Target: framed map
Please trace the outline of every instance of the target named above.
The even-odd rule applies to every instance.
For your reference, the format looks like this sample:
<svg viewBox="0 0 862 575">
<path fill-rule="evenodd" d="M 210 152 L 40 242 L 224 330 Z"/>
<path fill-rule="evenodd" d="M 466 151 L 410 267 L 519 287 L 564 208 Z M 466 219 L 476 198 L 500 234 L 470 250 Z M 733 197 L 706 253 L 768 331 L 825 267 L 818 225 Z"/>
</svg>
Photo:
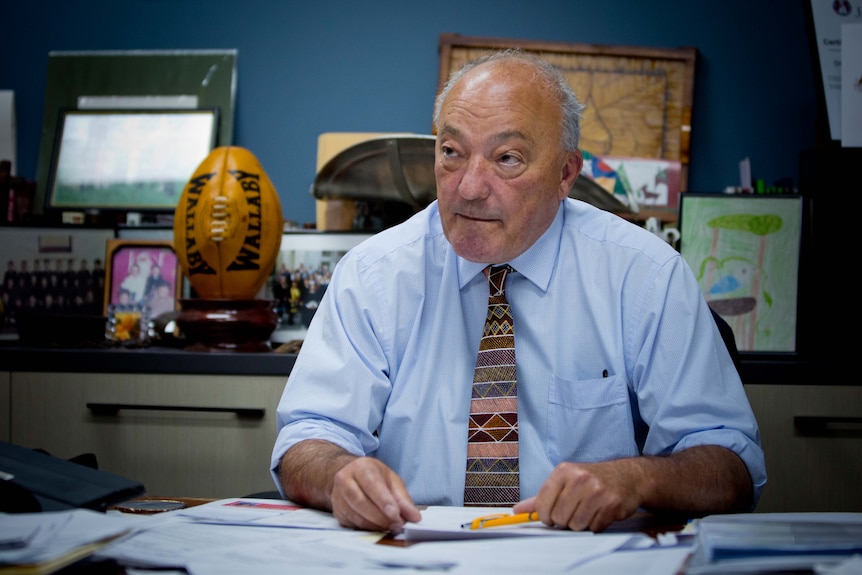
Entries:
<svg viewBox="0 0 862 575">
<path fill-rule="evenodd" d="M 526 51 L 538 53 L 563 71 L 579 98 L 586 106 L 582 123 L 581 149 L 595 156 L 666 159 L 681 162 L 680 190 L 685 191 L 687 187 L 696 48 L 688 47 L 669 49 L 552 42 L 463 36 L 456 34 L 441 34 L 439 38 L 440 66 L 438 80 L 438 93 L 451 74 L 467 62 L 490 50 L 518 47 Z"/>
</svg>

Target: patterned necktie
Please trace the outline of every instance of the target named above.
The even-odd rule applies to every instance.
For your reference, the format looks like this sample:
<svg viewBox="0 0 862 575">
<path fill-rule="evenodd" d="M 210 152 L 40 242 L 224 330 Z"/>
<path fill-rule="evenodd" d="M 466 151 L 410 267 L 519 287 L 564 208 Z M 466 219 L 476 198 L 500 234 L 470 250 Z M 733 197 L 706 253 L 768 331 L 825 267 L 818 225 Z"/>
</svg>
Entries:
<svg viewBox="0 0 862 575">
<path fill-rule="evenodd" d="M 487 315 L 475 368 L 470 411 L 464 506 L 511 506 L 520 500 L 518 445 L 517 402 L 513 318 L 504 292 L 506 276 L 513 269 L 507 265 L 487 267 L 490 293 Z"/>
</svg>

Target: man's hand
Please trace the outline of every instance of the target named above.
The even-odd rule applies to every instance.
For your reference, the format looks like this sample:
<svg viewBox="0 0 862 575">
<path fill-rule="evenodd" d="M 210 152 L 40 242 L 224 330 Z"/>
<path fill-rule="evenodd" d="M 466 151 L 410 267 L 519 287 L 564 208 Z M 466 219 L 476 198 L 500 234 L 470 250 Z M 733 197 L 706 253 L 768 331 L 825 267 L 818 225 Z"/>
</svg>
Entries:
<svg viewBox="0 0 862 575">
<path fill-rule="evenodd" d="M 727 448 L 712 445 L 702 445 L 689 448 L 667 456 L 642 456 L 598 463 L 559 463 L 534 497 L 521 501 L 512 508 L 514 513 L 537 512 L 541 521 L 548 525 L 578 530 L 602 531 L 615 521 L 626 519 L 641 509 L 654 512 L 669 511 L 694 517 L 708 514 L 749 511 L 752 503 L 752 482 L 746 466 L 738 456 Z"/>
<path fill-rule="evenodd" d="M 401 478 L 391 469 L 375 458 L 356 456 L 329 442 L 320 440 L 305 440 L 295 445 L 283 455 L 279 468 L 280 481 L 286 497 L 296 503 L 319 509 L 330 510 L 342 526 L 364 530 L 400 532 L 407 521 L 414 522 L 421 520 L 421 514 L 412 501 Z"/>
<path fill-rule="evenodd" d="M 637 511 L 641 497 L 637 491 L 638 479 L 631 474 L 635 467 L 626 464 L 629 460 L 619 460 L 611 462 L 582 464 L 566 462 L 559 464 L 541 487 L 537 496 L 518 503 L 513 508 L 514 513 L 537 511 L 541 521 L 550 526 L 562 527 L 577 531 L 586 530 L 601 532 L 614 521 L 627 518 Z"/>
<path fill-rule="evenodd" d="M 358 457 L 340 469 L 333 478 L 333 486 L 330 498 L 333 514 L 342 526 L 366 530 L 379 531 L 402 532 L 405 522 L 418 522 L 421 518 L 421 514 L 412 501 L 401 478 L 383 463 L 373 457 Z"/>
</svg>

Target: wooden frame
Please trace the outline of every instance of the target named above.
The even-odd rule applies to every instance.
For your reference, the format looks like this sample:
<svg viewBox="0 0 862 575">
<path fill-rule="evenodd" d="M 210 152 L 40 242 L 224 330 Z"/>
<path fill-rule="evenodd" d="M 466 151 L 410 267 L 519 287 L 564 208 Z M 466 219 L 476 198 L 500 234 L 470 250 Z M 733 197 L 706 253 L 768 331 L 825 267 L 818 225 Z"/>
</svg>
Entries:
<svg viewBox="0 0 862 575">
<path fill-rule="evenodd" d="M 178 309 L 178 299 L 181 294 L 182 274 L 177 255 L 173 247 L 173 242 L 165 240 L 135 240 L 113 239 L 107 242 L 106 255 L 106 274 L 104 298 L 104 313 L 107 315 L 116 310 L 139 312 L 153 317 L 165 312 Z M 157 301 L 151 277 L 156 265 L 160 268 L 162 281 L 156 282 L 169 287 L 170 302 L 166 305 Z M 130 273 L 136 263 L 140 263 L 136 274 Z M 128 300 L 121 296 L 123 289 L 129 292 Z"/>
<path fill-rule="evenodd" d="M 734 195 L 688 192 L 680 197 L 680 253 L 692 269 L 709 305 L 731 325 L 739 352 L 796 352 L 800 254 L 803 229 L 803 197 L 796 195 Z"/>
<path fill-rule="evenodd" d="M 438 93 L 451 74 L 467 62 L 491 50 L 518 47 L 530 52 L 535 52 L 562 69 L 576 93 L 586 106 L 581 128 L 581 148 L 597 156 L 619 156 L 675 160 L 681 162 L 680 191 L 687 189 L 696 51 L 694 47 L 666 49 L 463 36 L 456 34 L 441 34 L 439 38 L 439 58 Z"/>
</svg>

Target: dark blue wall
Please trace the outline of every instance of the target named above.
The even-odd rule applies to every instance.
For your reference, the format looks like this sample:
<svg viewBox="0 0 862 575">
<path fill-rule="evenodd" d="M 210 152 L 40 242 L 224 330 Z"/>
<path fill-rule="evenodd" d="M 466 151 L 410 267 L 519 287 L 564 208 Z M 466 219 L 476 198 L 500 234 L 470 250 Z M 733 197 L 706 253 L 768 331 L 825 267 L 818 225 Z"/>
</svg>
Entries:
<svg viewBox="0 0 862 575">
<path fill-rule="evenodd" d="M 689 190 L 718 191 L 739 183 L 738 162 L 747 155 L 752 161 L 752 175 L 769 183 L 788 176 L 797 181 L 799 153 L 814 146 L 817 101 L 802 0 L 768 1 L 619 0 L 614 2 L 575 0 L 465 0 L 461 2 L 413 2 L 406 0 L 248 0 L 232 2 L 225 0 L 11 0 L 3 4 L 3 31 L 0 35 L 0 89 L 14 89 L 17 109 L 17 174 L 35 180 L 43 113 L 48 51 L 73 50 L 238 49 L 238 80 L 234 144 L 249 149 L 258 157 L 280 194 L 285 217 L 300 223 L 315 221 L 315 202 L 309 191 L 315 176 L 317 136 L 324 132 L 429 132 L 438 71 L 438 35 L 444 33 L 553 41 L 671 48 L 690 45 L 699 49 L 695 87 Z"/>
</svg>

